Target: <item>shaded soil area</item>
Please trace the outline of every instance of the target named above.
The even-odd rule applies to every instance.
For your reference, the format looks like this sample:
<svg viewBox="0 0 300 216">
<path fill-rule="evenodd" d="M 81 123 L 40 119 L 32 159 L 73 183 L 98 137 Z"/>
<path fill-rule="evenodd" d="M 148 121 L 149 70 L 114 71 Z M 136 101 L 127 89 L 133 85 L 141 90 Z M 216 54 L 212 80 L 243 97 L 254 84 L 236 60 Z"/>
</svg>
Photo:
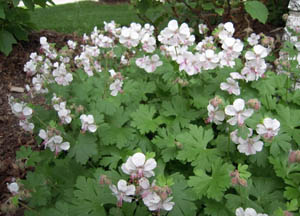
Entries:
<svg viewBox="0 0 300 216">
<path fill-rule="evenodd" d="M 80 40 L 78 36 L 74 35 L 57 33 L 52 31 L 42 31 L 30 34 L 28 42 L 21 42 L 13 47 L 11 54 L 7 57 L 0 53 L 0 133 L 0 206 L 4 204 L 11 195 L 7 188 L 7 183 L 12 182 L 14 178 L 25 178 L 26 174 L 26 170 L 19 168 L 15 159 L 17 150 L 22 146 L 30 146 L 34 149 L 39 149 L 35 142 L 33 135 L 22 130 L 19 126 L 19 121 L 12 113 L 9 105 L 8 104 L 8 95 L 11 95 L 17 98 L 21 98 L 24 93 L 16 93 L 11 91 L 11 87 L 23 87 L 30 82 L 30 80 L 23 71 L 24 64 L 29 60 L 30 53 L 35 52 L 39 53 L 40 45 L 40 37 L 45 35 L 50 43 L 56 43 L 57 48 L 64 46 L 68 40 L 72 39 L 77 41 Z M 270 26 L 260 26 L 253 23 L 257 27 L 254 32 L 258 33 L 262 31 L 266 33 L 273 31 L 273 35 L 267 34 L 267 35 L 280 37 L 282 34 L 282 28 L 278 31 Z M 15 213 L 6 214 L 0 211 L 0 216 L 20 216 L 24 215 L 24 208 L 20 207 Z M 239 28 L 242 32 L 244 28 L 242 24 Z"/>
<path fill-rule="evenodd" d="M 29 60 L 30 53 L 35 52 L 39 53 L 40 44 L 39 39 L 42 35 L 48 37 L 48 42 L 56 43 L 58 48 L 65 45 L 68 40 L 78 39 L 77 35 L 70 35 L 62 34 L 51 31 L 42 31 L 30 34 L 28 42 L 21 42 L 13 47 L 13 50 L 8 57 L 7 57 L 0 53 L 0 134 L 0 205 L 3 205 L 11 195 L 7 188 L 7 183 L 12 182 L 14 178 L 24 178 L 26 174 L 26 170 L 19 168 L 15 159 L 17 150 L 22 146 L 30 146 L 34 149 L 38 149 L 33 136 L 29 133 L 22 130 L 19 126 L 19 121 L 12 113 L 8 101 L 8 95 L 12 95 L 16 98 L 21 98 L 24 93 L 18 93 L 11 91 L 11 87 L 19 87 L 23 88 L 25 84 L 30 83 L 30 80 L 23 71 L 24 64 Z M 22 216 L 25 209 L 21 208 L 14 213 L 6 214 L 0 210 L 0 216 Z"/>
</svg>

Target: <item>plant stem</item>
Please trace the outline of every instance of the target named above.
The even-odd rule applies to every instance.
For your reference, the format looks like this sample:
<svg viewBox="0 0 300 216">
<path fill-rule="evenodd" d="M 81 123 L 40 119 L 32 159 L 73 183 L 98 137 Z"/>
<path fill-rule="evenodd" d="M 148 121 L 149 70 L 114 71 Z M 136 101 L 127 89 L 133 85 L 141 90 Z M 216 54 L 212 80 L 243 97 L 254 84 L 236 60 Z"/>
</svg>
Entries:
<svg viewBox="0 0 300 216">
<path fill-rule="evenodd" d="M 23 207 L 30 211 L 34 212 L 38 215 L 40 215 L 37 211 L 33 209 L 21 201 L 19 201 L 19 204 Z"/>
</svg>

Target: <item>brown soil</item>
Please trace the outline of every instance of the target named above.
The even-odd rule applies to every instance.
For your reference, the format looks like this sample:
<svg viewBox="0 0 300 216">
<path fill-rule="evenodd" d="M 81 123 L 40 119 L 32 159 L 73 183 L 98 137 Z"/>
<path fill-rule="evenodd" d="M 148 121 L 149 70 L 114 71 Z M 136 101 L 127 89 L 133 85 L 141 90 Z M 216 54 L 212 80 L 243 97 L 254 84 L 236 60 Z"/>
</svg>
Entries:
<svg viewBox="0 0 300 216">
<path fill-rule="evenodd" d="M 22 130 L 19 126 L 19 121 L 12 113 L 9 105 L 8 104 L 8 94 L 18 98 L 22 97 L 22 93 L 15 93 L 10 91 L 11 86 L 18 87 L 24 87 L 30 80 L 23 71 L 24 64 L 29 60 L 30 53 L 35 52 L 39 52 L 40 45 L 39 40 L 40 36 L 45 36 L 48 38 L 48 42 L 55 43 L 60 47 L 66 44 L 67 40 L 71 39 L 74 40 L 78 40 L 77 35 L 71 35 L 61 34 L 51 31 L 42 31 L 33 33 L 29 37 L 29 42 L 21 42 L 13 47 L 13 50 L 8 57 L 7 57 L 0 53 L 0 74 L 1 78 L 0 85 L 0 206 L 7 201 L 7 200 L 11 195 L 7 188 L 6 183 L 10 183 L 15 178 L 24 178 L 27 170 L 23 170 L 18 167 L 15 162 L 16 152 L 21 146 L 30 146 L 36 149 L 37 147 L 33 136 L 29 133 Z M 0 216 L 19 216 L 23 215 L 24 209 L 20 207 L 15 214 L 5 214 L 0 212 Z"/>
</svg>

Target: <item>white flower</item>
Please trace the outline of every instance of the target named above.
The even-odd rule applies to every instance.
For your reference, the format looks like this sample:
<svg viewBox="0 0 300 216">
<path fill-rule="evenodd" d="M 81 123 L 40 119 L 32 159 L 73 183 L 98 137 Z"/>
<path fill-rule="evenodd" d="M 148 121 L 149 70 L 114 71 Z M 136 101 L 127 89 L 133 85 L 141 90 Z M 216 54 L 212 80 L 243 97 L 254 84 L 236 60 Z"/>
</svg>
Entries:
<svg viewBox="0 0 300 216">
<path fill-rule="evenodd" d="M 231 140 L 236 144 L 238 144 L 238 147 L 237 147 L 240 153 L 243 153 L 248 156 L 249 155 L 257 154 L 255 153 L 258 152 L 262 151 L 263 146 L 263 142 L 262 141 L 258 141 L 260 140 L 260 136 L 255 136 L 257 137 L 250 138 L 253 134 L 253 130 L 250 128 L 248 128 L 249 131 L 247 140 L 237 136 L 238 130 L 233 131 L 230 135 L 231 136 Z"/>
<path fill-rule="evenodd" d="M 247 38 L 248 43 L 252 46 L 257 45 L 260 38 L 260 35 L 258 35 L 254 33 L 253 32 L 250 36 L 250 37 Z"/>
<path fill-rule="evenodd" d="M 167 199 L 163 200 L 162 199 L 156 192 L 151 192 L 145 197 L 143 199 L 144 204 L 147 206 L 150 211 L 158 211 L 162 210 L 171 211 L 173 207 L 175 204 L 176 203 L 170 201 L 174 198 L 172 197 L 168 197 Z"/>
<path fill-rule="evenodd" d="M 80 117 L 81 123 L 82 123 L 82 127 L 81 128 L 84 132 L 88 130 L 89 131 L 93 133 L 97 130 L 97 127 L 94 123 L 94 119 L 93 115 L 89 114 L 89 115 L 82 114 Z"/>
<path fill-rule="evenodd" d="M 195 36 L 193 35 L 191 35 L 191 33 L 190 29 L 186 23 L 181 24 L 180 28 L 177 21 L 178 20 L 171 20 L 166 28 L 162 30 L 158 36 L 158 39 L 162 44 L 172 46 L 189 46 L 193 44 L 195 40 Z"/>
<path fill-rule="evenodd" d="M 21 120 L 19 123 L 19 124 L 24 130 L 29 132 L 33 132 L 34 126 L 34 124 L 29 122 L 27 119 L 25 120 Z"/>
<path fill-rule="evenodd" d="M 238 124 L 239 126 L 243 125 L 245 120 L 250 117 L 253 113 L 253 111 L 252 109 L 248 109 L 244 110 L 245 106 L 245 102 L 244 100 L 239 98 L 234 101 L 233 105 L 227 105 L 225 108 L 225 114 L 233 117 L 226 121 L 231 125 L 235 125 Z"/>
<path fill-rule="evenodd" d="M 53 70 L 52 74 L 55 78 L 56 83 L 60 85 L 66 86 L 70 84 L 72 82 L 73 78 L 72 74 L 68 72 L 64 63 L 58 64 L 57 61 L 54 65 L 55 69 Z"/>
<path fill-rule="evenodd" d="M 56 135 L 52 137 L 51 137 L 48 142 L 47 145 L 50 149 L 51 151 L 55 151 L 56 155 L 63 150 L 66 151 L 70 148 L 70 143 L 68 142 L 63 142 L 63 138 L 60 136 Z"/>
<path fill-rule="evenodd" d="M 222 82 L 220 85 L 221 90 L 227 91 L 229 94 L 240 95 L 240 90 L 238 82 L 231 78 L 226 78 L 227 82 Z"/>
<path fill-rule="evenodd" d="M 117 188 L 115 185 L 111 185 L 109 186 L 113 193 L 113 195 L 117 197 L 118 201 L 118 207 L 121 207 L 122 205 L 123 200 L 126 202 L 131 202 L 133 198 L 132 195 L 135 195 L 135 192 L 136 190 L 134 185 L 127 185 L 127 182 L 124 180 L 122 179 L 118 181 Z"/>
<path fill-rule="evenodd" d="M 211 104 L 210 104 L 207 106 L 208 114 L 209 117 L 207 121 L 209 122 L 213 122 L 218 125 L 222 123 L 222 122 L 225 118 L 224 110 L 223 112 L 221 109 L 220 111 L 218 106 L 216 107 Z"/>
<path fill-rule="evenodd" d="M 246 78 L 244 78 L 247 82 L 250 81 L 258 80 L 259 78 L 263 77 L 265 72 L 266 72 L 267 66 L 264 59 L 257 59 L 255 60 L 251 60 L 246 62 L 245 67 L 242 69 L 241 74 Z"/>
<path fill-rule="evenodd" d="M 251 51 L 247 51 L 245 55 L 246 60 L 252 60 L 264 58 L 268 55 L 268 51 L 267 48 L 266 48 L 261 45 L 255 45 L 253 48 L 253 52 Z"/>
<path fill-rule="evenodd" d="M 208 28 L 206 24 L 199 24 L 198 27 L 200 35 L 201 34 L 205 34 L 208 30 Z"/>
<path fill-rule="evenodd" d="M 151 158 L 147 160 L 146 159 L 145 155 L 142 153 L 135 153 L 134 155 L 129 157 L 126 162 L 127 163 L 123 163 L 121 168 L 124 173 L 130 175 L 132 179 L 146 177 L 148 178 L 155 175 L 153 171 L 153 169 L 155 169 L 157 165 L 156 161 L 152 158 Z"/>
<path fill-rule="evenodd" d="M 74 50 L 76 48 L 77 44 L 77 43 L 71 40 L 68 40 L 67 43 L 69 47 L 69 48 Z"/>
<path fill-rule="evenodd" d="M 265 118 L 263 121 L 263 124 L 258 124 L 256 130 L 257 133 L 265 138 L 265 139 L 270 140 L 275 136 L 277 135 L 280 129 L 280 122 L 278 120 L 269 118 Z"/>
<path fill-rule="evenodd" d="M 119 79 L 116 79 L 112 84 L 111 83 L 109 88 L 111 91 L 111 95 L 113 96 L 117 96 L 118 92 L 122 93 L 122 91 L 123 81 Z"/>
<path fill-rule="evenodd" d="M 10 192 L 14 195 L 18 194 L 19 190 L 19 185 L 15 182 L 11 182 L 13 183 L 7 183 L 7 187 Z"/>
<path fill-rule="evenodd" d="M 252 208 L 246 208 L 245 210 L 241 207 L 235 210 L 237 211 L 235 212 L 236 216 L 269 216 L 266 214 L 258 213 Z"/>
<path fill-rule="evenodd" d="M 191 76 L 192 75 L 199 73 L 201 70 L 201 66 L 199 61 L 193 53 L 188 51 L 186 51 L 176 57 L 176 61 L 179 65 L 179 69 L 180 71 L 184 70 L 187 74 Z"/>
<path fill-rule="evenodd" d="M 66 108 L 66 102 L 60 102 L 59 104 L 55 104 L 53 105 L 54 109 L 58 112 L 58 115 L 62 123 L 63 124 L 67 124 L 71 123 L 72 119 L 71 114 L 71 110 L 67 109 Z"/>
<path fill-rule="evenodd" d="M 162 61 L 160 61 L 159 56 L 156 54 L 149 58 L 149 56 L 145 56 L 141 58 L 136 59 L 136 65 L 140 68 L 144 69 L 146 72 L 151 73 L 155 71 L 157 67 L 161 66 L 162 65 Z"/>
<path fill-rule="evenodd" d="M 14 114 L 21 120 L 26 120 L 30 119 L 33 112 L 33 110 L 29 107 L 27 107 L 27 104 L 23 102 L 20 103 L 16 102 L 10 102 L 11 107 L 13 114 Z"/>
</svg>

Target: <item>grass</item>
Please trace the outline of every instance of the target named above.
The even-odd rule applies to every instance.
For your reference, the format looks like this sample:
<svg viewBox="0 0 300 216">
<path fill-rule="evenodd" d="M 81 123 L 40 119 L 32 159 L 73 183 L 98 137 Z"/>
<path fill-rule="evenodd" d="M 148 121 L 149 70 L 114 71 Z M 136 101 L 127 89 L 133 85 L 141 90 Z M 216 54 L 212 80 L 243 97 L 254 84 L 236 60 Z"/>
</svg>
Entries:
<svg viewBox="0 0 300 216">
<path fill-rule="evenodd" d="M 128 4 L 117 4 L 111 5 L 101 4 L 94 2 L 83 1 L 81 2 L 73 3 L 61 5 L 52 6 L 47 8 L 37 8 L 35 11 L 31 12 L 31 16 L 32 22 L 36 25 L 39 30 L 46 29 L 50 30 L 54 30 L 58 32 L 69 33 L 75 32 L 82 35 L 84 33 L 90 33 L 94 27 L 94 26 L 103 27 L 103 22 L 108 21 L 115 20 L 115 22 L 124 25 L 128 25 L 132 22 L 142 22 L 136 15 L 133 9 L 130 8 Z"/>
</svg>

